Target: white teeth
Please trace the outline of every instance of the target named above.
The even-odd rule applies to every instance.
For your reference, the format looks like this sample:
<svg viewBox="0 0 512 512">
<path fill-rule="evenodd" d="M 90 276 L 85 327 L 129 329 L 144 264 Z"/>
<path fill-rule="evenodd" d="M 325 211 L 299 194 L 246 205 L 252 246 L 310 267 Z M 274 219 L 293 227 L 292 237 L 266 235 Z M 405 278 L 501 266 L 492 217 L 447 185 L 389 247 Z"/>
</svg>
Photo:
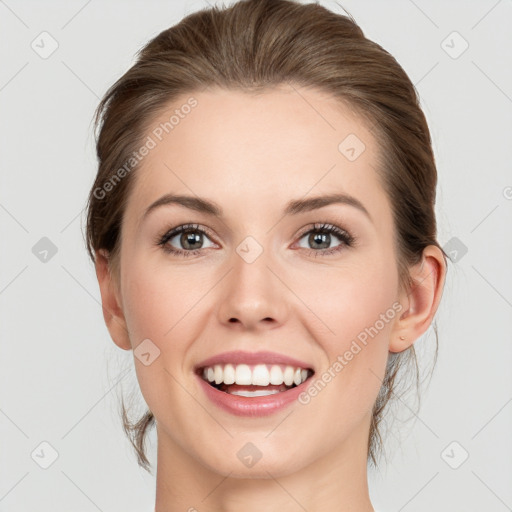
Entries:
<svg viewBox="0 0 512 512">
<path fill-rule="evenodd" d="M 216 384 L 220 384 L 223 380 L 223 371 L 221 366 L 219 365 L 215 365 L 214 368 L 214 374 L 215 382 Z"/>
<path fill-rule="evenodd" d="M 270 383 L 273 385 L 279 385 L 283 384 L 284 380 L 283 373 L 280 367 L 276 365 L 273 365 L 270 370 Z"/>
<path fill-rule="evenodd" d="M 236 383 L 238 385 L 254 385 L 259 386 L 278 385 L 284 384 L 289 387 L 294 384 L 299 385 L 307 379 L 311 372 L 306 369 L 289 366 L 258 364 L 252 367 L 245 364 L 234 365 L 230 364 L 223 365 L 217 364 L 212 367 L 203 368 L 203 378 L 208 381 L 217 385 L 224 383 L 228 385 Z M 250 396 L 263 396 L 261 395 L 254 395 L 253 391 Z"/>
<path fill-rule="evenodd" d="M 285 369 L 284 374 L 284 381 L 285 385 L 289 386 L 293 385 L 294 369 L 293 367 L 289 366 L 288 365 Z"/>
<path fill-rule="evenodd" d="M 233 384 L 235 381 L 235 369 L 233 365 L 232 364 L 228 364 L 224 366 L 224 368 L 223 372 L 224 378 L 223 377 L 224 384 Z"/>
<path fill-rule="evenodd" d="M 229 394 L 247 397 L 266 396 L 275 394 L 279 393 L 279 391 L 274 389 L 272 390 L 261 390 L 249 391 L 245 390 L 233 391 Z"/>
<path fill-rule="evenodd" d="M 259 364 L 254 367 L 252 374 L 252 381 L 251 381 L 253 385 L 263 386 L 267 386 L 271 380 L 267 367 L 263 364 Z"/>
<path fill-rule="evenodd" d="M 235 383 L 238 385 L 252 385 L 252 374 L 251 370 L 249 366 L 244 364 L 236 365 L 235 374 Z"/>
</svg>

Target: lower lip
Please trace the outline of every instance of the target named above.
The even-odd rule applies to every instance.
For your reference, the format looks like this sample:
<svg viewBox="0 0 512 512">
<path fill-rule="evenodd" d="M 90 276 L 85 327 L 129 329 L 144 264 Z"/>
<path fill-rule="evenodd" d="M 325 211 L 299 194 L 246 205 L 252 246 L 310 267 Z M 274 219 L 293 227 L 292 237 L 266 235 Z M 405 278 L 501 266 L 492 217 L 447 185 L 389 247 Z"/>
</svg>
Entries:
<svg viewBox="0 0 512 512">
<path fill-rule="evenodd" d="M 234 395 L 219 390 L 209 384 L 200 376 L 196 374 L 202 388 L 209 399 L 215 404 L 230 413 L 239 416 L 252 416 L 256 417 L 269 415 L 282 409 L 298 399 L 299 395 L 310 385 L 311 377 L 298 386 L 282 392 L 267 396 L 249 397 Z"/>
</svg>

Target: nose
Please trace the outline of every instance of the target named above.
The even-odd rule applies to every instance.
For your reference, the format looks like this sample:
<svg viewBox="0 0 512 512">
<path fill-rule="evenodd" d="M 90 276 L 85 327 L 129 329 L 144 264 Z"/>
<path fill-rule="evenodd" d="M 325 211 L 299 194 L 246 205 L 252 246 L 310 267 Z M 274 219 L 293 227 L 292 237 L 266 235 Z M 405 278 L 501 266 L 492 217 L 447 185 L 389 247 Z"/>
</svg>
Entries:
<svg viewBox="0 0 512 512">
<path fill-rule="evenodd" d="M 233 265 L 230 271 L 223 281 L 220 306 L 218 312 L 220 322 L 231 329 L 235 328 L 245 331 L 252 331 L 277 328 L 285 323 L 289 312 L 289 291 L 278 276 L 279 272 L 264 250 L 254 261 L 246 260 L 236 252 L 232 260 Z"/>
</svg>

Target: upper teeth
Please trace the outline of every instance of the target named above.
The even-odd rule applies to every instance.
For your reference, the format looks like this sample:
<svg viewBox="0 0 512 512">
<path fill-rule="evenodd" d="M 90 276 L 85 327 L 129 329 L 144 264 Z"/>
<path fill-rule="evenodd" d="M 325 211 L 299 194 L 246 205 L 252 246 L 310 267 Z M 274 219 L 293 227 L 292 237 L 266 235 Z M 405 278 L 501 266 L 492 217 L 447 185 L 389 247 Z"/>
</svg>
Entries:
<svg viewBox="0 0 512 512">
<path fill-rule="evenodd" d="M 252 367 L 246 364 L 232 365 L 234 364 L 219 365 L 221 364 L 203 368 L 203 378 L 216 384 L 223 384 L 251 385 L 266 386 L 270 384 L 275 385 L 279 385 L 284 384 L 291 387 L 294 384 L 299 385 L 307 379 L 310 373 L 307 369 L 286 366 L 259 364 Z"/>
</svg>

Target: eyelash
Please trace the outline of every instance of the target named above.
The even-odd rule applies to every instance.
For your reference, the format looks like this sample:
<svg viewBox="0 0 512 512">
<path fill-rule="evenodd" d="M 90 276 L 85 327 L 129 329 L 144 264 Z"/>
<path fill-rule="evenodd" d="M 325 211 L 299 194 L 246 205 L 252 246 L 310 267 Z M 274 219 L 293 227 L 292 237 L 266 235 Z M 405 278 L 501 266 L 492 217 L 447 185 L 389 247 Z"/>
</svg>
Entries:
<svg viewBox="0 0 512 512">
<path fill-rule="evenodd" d="M 348 232 L 334 225 L 326 223 L 316 223 L 312 226 L 308 226 L 308 228 L 299 235 L 299 240 L 309 233 L 317 231 L 323 234 L 333 234 L 341 240 L 344 244 L 328 249 L 315 250 L 313 249 L 306 249 L 310 255 L 314 254 L 315 258 L 319 255 L 326 256 L 339 252 L 345 247 L 353 247 L 357 239 Z M 158 236 L 156 242 L 166 253 L 175 255 L 181 257 L 187 257 L 194 256 L 200 253 L 204 249 L 186 250 L 171 248 L 166 243 L 180 233 L 187 232 L 199 232 L 210 237 L 212 236 L 209 230 L 202 227 L 197 224 L 184 224 L 168 231 L 162 236 Z"/>
</svg>

